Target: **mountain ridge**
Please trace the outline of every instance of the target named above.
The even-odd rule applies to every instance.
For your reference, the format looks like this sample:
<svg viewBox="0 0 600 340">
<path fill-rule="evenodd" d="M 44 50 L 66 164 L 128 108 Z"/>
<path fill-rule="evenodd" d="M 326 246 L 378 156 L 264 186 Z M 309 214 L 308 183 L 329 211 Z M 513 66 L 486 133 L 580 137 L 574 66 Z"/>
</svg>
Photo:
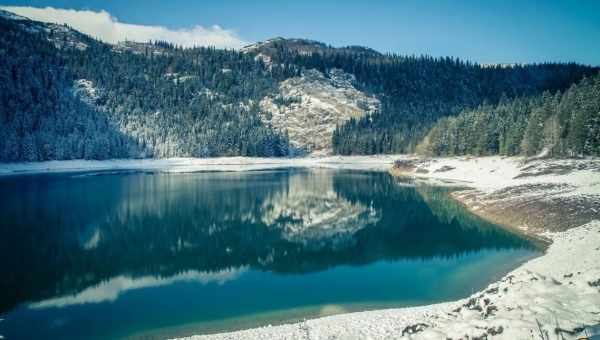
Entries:
<svg viewBox="0 0 600 340">
<path fill-rule="evenodd" d="M 597 72 L 597 68 L 574 64 L 551 63 L 530 65 L 484 66 L 449 57 L 442 58 L 390 55 L 359 46 L 335 47 L 312 40 L 275 38 L 247 46 L 239 51 L 201 47 L 183 48 L 161 41 L 141 43 L 128 41 L 113 45 L 104 43 L 63 25 L 42 23 L 0 12 L 0 23 L 4 32 L 0 37 L 0 49 L 6 57 L 0 65 L 1 90 L 5 95 L 0 98 L 0 136 L 5 142 L 0 145 L 0 160 L 9 161 L 87 158 L 92 159 L 143 157 L 283 156 L 308 154 L 389 153 L 412 152 L 438 118 L 458 115 L 462 110 L 474 108 L 483 103 L 497 103 L 503 95 L 511 98 L 540 94 L 544 91 L 564 90 L 583 77 Z"/>
</svg>

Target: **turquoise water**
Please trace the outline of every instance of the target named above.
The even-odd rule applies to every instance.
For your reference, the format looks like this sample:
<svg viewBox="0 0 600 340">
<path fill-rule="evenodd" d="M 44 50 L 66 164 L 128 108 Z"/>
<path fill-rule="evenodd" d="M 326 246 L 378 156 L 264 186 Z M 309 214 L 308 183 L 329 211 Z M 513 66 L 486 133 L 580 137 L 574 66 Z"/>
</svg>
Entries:
<svg viewBox="0 0 600 340">
<path fill-rule="evenodd" d="M 427 304 L 466 297 L 539 252 L 529 241 L 478 219 L 449 199 L 444 188 L 403 186 L 387 174 L 375 172 L 297 169 L 238 173 L 154 174 L 141 173 L 40 175 L 0 178 L 0 260 L 3 270 L 0 295 L 0 332 L 7 339 L 104 339 L 128 337 L 150 339 L 240 329 L 350 311 Z"/>
</svg>

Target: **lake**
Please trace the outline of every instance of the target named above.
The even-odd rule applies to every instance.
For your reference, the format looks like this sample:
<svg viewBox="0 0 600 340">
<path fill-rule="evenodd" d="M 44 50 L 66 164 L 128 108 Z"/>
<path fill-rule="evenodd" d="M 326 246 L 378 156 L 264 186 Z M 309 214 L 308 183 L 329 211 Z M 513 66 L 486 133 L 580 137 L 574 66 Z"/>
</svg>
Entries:
<svg viewBox="0 0 600 340">
<path fill-rule="evenodd" d="M 0 262 L 2 266 L 0 288 L 0 334 L 7 339 L 65 339 L 158 338 L 224 331 L 292 321 L 350 311 L 429 304 L 465 298 L 541 252 L 530 241 L 480 219 L 449 198 L 448 189 L 401 182 L 384 172 L 313 169 L 287 169 L 275 171 L 213 172 L 188 174 L 116 173 L 85 173 L 0 177 Z"/>
</svg>

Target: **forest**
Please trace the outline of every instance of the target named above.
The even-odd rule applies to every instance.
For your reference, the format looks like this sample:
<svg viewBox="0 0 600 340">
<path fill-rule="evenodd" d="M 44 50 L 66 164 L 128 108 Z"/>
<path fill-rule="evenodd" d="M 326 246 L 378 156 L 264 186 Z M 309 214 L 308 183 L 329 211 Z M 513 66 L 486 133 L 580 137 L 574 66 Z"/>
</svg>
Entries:
<svg viewBox="0 0 600 340">
<path fill-rule="evenodd" d="M 9 20 L 0 16 L 0 161 L 31 161 L 79 159 L 245 156 L 281 157 L 299 153 L 291 149 L 286 131 L 277 130 L 261 121 L 259 101 L 267 95 L 276 95 L 280 81 L 301 75 L 303 70 L 314 69 L 324 72 L 336 68 L 354 75 L 357 88 L 381 100 L 380 110 L 338 126 L 333 135 L 333 153 L 342 155 L 420 152 L 433 155 L 486 154 L 536 154 L 549 145 L 551 155 L 565 157 L 598 153 L 598 85 L 597 68 L 571 63 L 552 63 L 525 65 L 483 65 L 448 57 L 386 55 L 364 47 L 334 48 L 318 42 L 281 39 L 254 51 L 223 50 L 205 47 L 183 48 L 164 42 L 105 44 L 65 26 L 28 21 Z M 311 48 L 311 53 L 305 53 L 293 46 L 299 42 Z M 257 57 L 267 54 L 272 61 L 267 63 Z"/>
<path fill-rule="evenodd" d="M 278 82 L 295 74 L 293 69 L 282 67 L 267 68 L 252 56 L 233 51 L 204 48 L 183 49 L 164 42 L 155 42 L 144 44 L 126 43 L 116 46 L 105 44 L 63 26 L 58 27 L 34 22 L 17 22 L 0 18 L 0 141 L 0 161 L 37 161 L 57 159 L 91 159 L 188 156 L 199 157 L 226 156 L 283 156 L 288 154 L 288 140 L 286 135 L 262 124 L 259 118 L 257 101 L 275 88 Z M 85 85 L 80 89 L 75 88 L 77 83 Z"/>
<path fill-rule="evenodd" d="M 454 116 L 467 109 L 472 109 L 484 104 L 496 104 L 503 98 L 513 98 L 541 94 L 545 91 L 555 92 L 565 90 L 583 77 L 594 75 L 600 69 L 573 63 L 552 63 L 517 65 L 482 65 L 450 57 L 436 58 L 428 56 L 405 56 L 393 54 L 382 54 L 372 50 L 359 47 L 335 48 L 314 42 L 309 54 L 297 49 L 308 49 L 302 45 L 289 47 L 290 41 L 274 41 L 269 48 L 260 52 L 269 53 L 275 63 L 286 63 L 319 70 L 325 73 L 329 69 L 338 68 L 356 76 L 358 88 L 379 98 L 382 104 L 379 112 L 358 119 L 354 119 L 336 129 L 333 138 L 334 154 L 346 154 L 412 153 L 434 123 L 444 117 Z"/>
<path fill-rule="evenodd" d="M 438 156 L 469 155 L 517 155 L 532 156 L 541 154 L 556 157 L 600 156 L 600 74 L 591 77 L 587 77 L 563 92 L 558 91 L 554 93 L 547 91 L 537 96 L 515 98 L 510 100 L 504 96 L 497 105 L 482 105 L 472 110 L 465 110 L 455 117 L 446 117 L 439 120 L 432 128 L 424 139 L 416 148 L 419 153 Z"/>
</svg>

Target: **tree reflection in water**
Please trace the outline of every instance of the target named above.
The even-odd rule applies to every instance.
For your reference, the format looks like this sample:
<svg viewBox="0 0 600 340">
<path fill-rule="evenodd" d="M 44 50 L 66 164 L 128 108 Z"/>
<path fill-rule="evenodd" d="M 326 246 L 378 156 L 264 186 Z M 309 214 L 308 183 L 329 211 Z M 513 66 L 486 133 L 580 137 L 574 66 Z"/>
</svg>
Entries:
<svg viewBox="0 0 600 340">
<path fill-rule="evenodd" d="M 183 174 L 173 175 L 144 173 L 91 176 L 53 175 L 1 179 L 0 188 L 3 204 L 0 214 L 0 256 L 4 270 L 0 311 L 5 311 L 28 300 L 33 308 L 118 299 L 120 292 L 146 287 L 160 286 L 180 281 L 216 282 L 234 279 L 248 269 L 282 274 L 314 272 L 341 265 L 361 265 L 383 260 L 450 258 L 485 249 L 531 248 L 527 241 L 474 217 L 448 198 L 444 188 L 399 186 L 389 174 L 352 171 L 312 170 L 307 169 L 260 172 Z"/>
</svg>

